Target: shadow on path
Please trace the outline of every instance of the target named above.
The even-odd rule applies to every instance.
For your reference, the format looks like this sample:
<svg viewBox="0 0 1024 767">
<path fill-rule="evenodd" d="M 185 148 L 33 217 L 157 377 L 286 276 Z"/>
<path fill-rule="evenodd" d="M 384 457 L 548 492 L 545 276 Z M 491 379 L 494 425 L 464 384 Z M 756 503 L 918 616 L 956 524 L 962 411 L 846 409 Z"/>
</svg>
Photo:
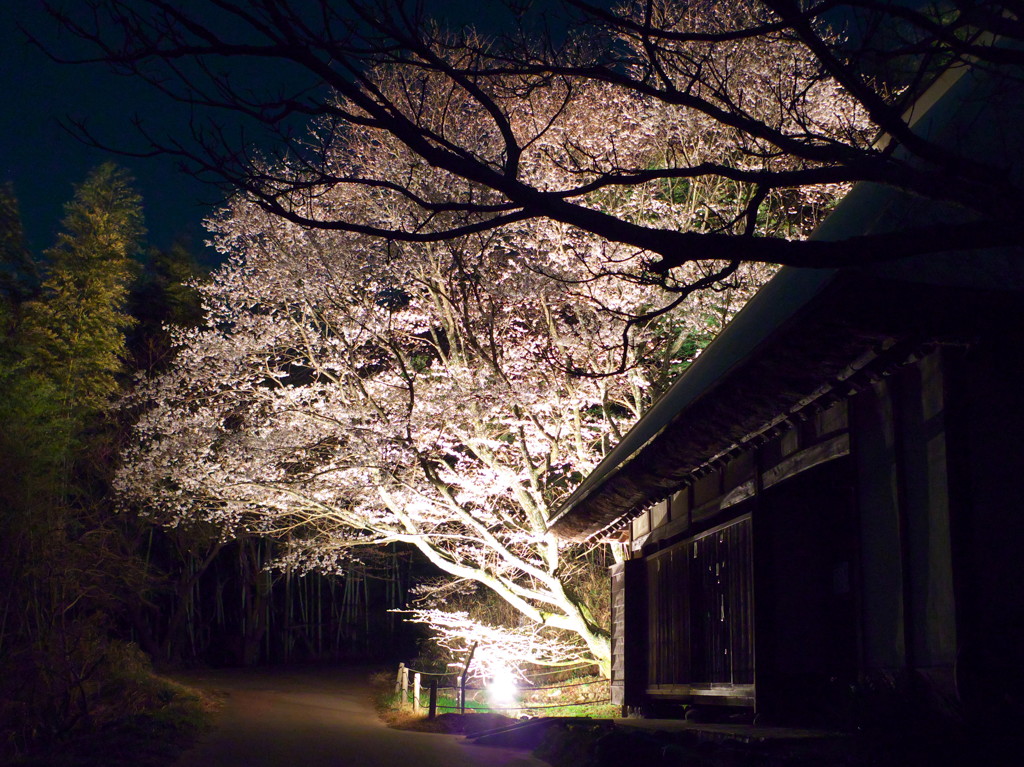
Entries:
<svg viewBox="0 0 1024 767">
<path fill-rule="evenodd" d="M 224 709 L 216 716 L 213 730 L 176 762 L 175 767 L 547 767 L 544 763 L 519 750 L 471 745 L 460 736 L 401 731 L 388 728 L 376 717 L 366 669 L 314 667 L 281 669 L 242 669 L 177 675 L 178 680 L 198 688 L 227 693 Z"/>
</svg>

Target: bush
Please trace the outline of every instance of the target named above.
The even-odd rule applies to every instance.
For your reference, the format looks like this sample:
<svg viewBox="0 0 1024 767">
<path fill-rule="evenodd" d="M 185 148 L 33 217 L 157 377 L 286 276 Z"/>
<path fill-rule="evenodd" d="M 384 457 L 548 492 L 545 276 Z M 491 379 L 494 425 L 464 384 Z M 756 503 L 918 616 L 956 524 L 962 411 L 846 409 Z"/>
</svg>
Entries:
<svg viewBox="0 0 1024 767">
<path fill-rule="evenodd" d="M 20 711 L 25 719 L 4 722 L 11 726 L 5 734 L 6 754 L 0 754 L 0 762 L 25 767 L 114 767 L 133 765 L 141 767 L 161 767 L 172 763 L 186 746 L 207 726 L 213 706 L 195 691 L 154 674 L 148 657 L 133 643 L 110 642 L 81 687 L 81 704 L 88 713 L 62 731 L 44 729 L 46 708 L 33 708 L 33 702 L 23 699 L 12 709 L 10 701 L 4 701 L 7 715 Z M 46 701 L 41 694 L 35 704 Z"/>
</svg>

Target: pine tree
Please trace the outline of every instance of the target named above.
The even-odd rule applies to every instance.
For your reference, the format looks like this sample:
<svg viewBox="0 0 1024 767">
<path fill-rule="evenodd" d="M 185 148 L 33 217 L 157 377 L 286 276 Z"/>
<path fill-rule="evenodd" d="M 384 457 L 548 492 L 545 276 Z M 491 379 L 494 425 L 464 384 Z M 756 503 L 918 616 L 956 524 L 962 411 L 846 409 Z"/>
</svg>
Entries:
<svg viewBox="0 0 1024 767">
<path fill-rule="evenodd" d="M 124 310 L 135 265 L 133 257 L 144 234 L 141 199 L 132 187 L 132 176 L 111 162 L 97 167 L 77 189 L 74 198 L 66 207 L 62 230 L 55 245 L 46 254 L 49 263 L 39 299 L 29 304 L 26 313 L 24 337 L 27 363 L 33 377 L 57 393 L 63 415 L 71 424 L 80 425 L 90 416 L 105 409 L 117 389 L 117 374 L 121 371 L 125 348 L 125 333 L 133 322 Z"/>
<path fill-rule="evenodd" d="M 38 284 L 38 273 L 27 246 L 20 214 L 20 207 L 11 183 L 0 184 L 0 341 L 6 348 L 6 342 L 14 330 L 19 307 L 30 296 Z"/>
<path fill-rule="evenodd" d="M 86 691 L 108 648 L 107 634 L 116 618 L 118 600 L 129 600 L 145 576 L 111 519 L 107 488 L 116 435 L 112 422 L 99 419 L 117 391 L 130 318 L 125 312 L 128 289 L 136 268 L 133 259 L 143 233 L 141 202 L 126 171 L 107 163 L 92 172 L 68 204 L 56 244 L 47 253 L 41 282 L 30 277 L 26 250 L 19 245 L 19 226 L 6 225 L 2 241 L 6 281 L 2 298 L 8 310 L 0 376 L 0 579 L 8 587 L 0 597 L 0 699 L 12 700 L 22 719 L 16 726 L 19 738 L 55 736 L 88 719 L 93 692 Z M 12 197 L 0 206 L 5 221 L 18 222 Z"/>
</svg>

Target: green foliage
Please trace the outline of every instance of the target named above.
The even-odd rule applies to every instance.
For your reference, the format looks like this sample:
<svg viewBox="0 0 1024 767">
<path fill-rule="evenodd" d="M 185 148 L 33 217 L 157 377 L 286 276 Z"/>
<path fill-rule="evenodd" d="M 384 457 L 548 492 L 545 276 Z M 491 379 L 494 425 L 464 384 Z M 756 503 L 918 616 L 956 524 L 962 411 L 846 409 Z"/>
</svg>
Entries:
<svg viewBox="0 0 1024 767">
<path fill-rule="evenodd" d="M 22 765 L 159 765 L 173 762 L 183 742 L 200 728 L 204 715 L 195 696 L 153 676 L 140 647 L 120 641 L 129 635 L 161 662 L 195 658 L 220 640 L 227 660 L 252 656 L 272 617 L 265 587 L 271 579 L 252 555 L 253 539 L 223 551 L 219 533 L 199 525 L 159 531 L 141 514 L 116 512 L 109 485 L 127 414 L 108 408 L 129 380 L 123 372 L 156 370 L 174 355 L 164 324 L 193 325 L 201 320 L 201 305 L 188 283 L 200 273 L 192 253 L 182 244 L 150 253 L 140 270 L 141 204 L 124 171 L 107 164 L 90 174 L 67 206 L 61 234 L 37 270 L 24 245 L 17 204 L 9 187 L 0 187 L 0 585 L 0 762 L 18 756 Z M 283 611 L 287 658 L 318 652 L 332 640 L 341 645 L 348 637 L 322 629 L 348 601 L 335 599 L 334 584 L 293 577 Z M 228 653 L 236 634 L 245 634 L 236 656 Z M 364 619 L 354 610 L 346 629 Z M 199 598 L 215 591 L 218 599 Z"/>
<path fill-rule="evenodd" d="M 131 178 L 125 171 L 110 163 L 99 166 L 76 191 L 74 199 L 66 206 L 63 227 L 55 246 L 46 253 L 49 262 L 39 298 L 27 304 L 22 334 L 27 369 L 34 379 L 57 390 L 62 415 L 78 425 L 106 408 L 118 388 L 117 375 L 121 370 L 125 347 L 125 331 L 133 322 L 124 311 L 129 285 L 135 269 L 133 259 L 143 235 L 141 199 L 131 186 Z"/>
<path fill-rule="evenodd" d="M 0 504 L 7 512 L 0 517 L 0 526 L 12 522 L 11 515 L 20 511 L 30 517 L 39 517 L 39 510 L 34 508 L 48 496 L 44 489 L 54 486 L 61 455 L 71 436 L 67 423 L 54 418 L 56 395 L 45 382 L 35 381 L 27 376 L 24 363 L 8 357 L 0 367 L 0 420 L 3 424 L 0 434 Z"/>
<path fill-rule="evenodd" d="M 0 667 L 0 751 L 19 750 L 31 742 L 57 739 L 92 722 L 110 648 L 108 634 L 122 605 L 145 579 L 110 512 L 105 494 L 115 434 L 97 418 L 118 390 L 117 374 L 129 318 L 122 312 L 133 267 L 131 257 L 142 234 L 140 202 L 125 171 L 106 164 L 92 173 L 66 208 L 64 230 L 46 256 L 48 260 L 41 284 L 25 248 L 15 201 L 8 188 L 0 194 L 0 242 L 4 281 L 0 304 L 4 308 L 0 352 L 0 557 Z"/>
<path fill-rule="evenodd" d="M 154 674 L 145 655 L 135 646 L 127 643 L 116 642 L 111 644 L 89 690 L 94 717 L 90 728 L 35 749 L 10 763 L 22 767 L 116 767 L 120 765 L 136 767 L 159 767 L 172 764 L 180 754 L 209 724 L 209 711 L 200 695 L 195 691 Z"/>
<path fill-rule="evenodd" d="M 0 312 L 10 311 L 27 298 L 32 292 L 38 281 L 38 270 L 29 252 L 25 238 L 20 213 L 20 207 L 11 184 L 0 184 Z M 7 324 L 0 324 L 0 328 L 7 329 Z"/>
<path fill-rule="evenodd" d="M 151 373 L 164 368 L 173 357 L 173 345 L 167 326 L 191 327 L 198 326 L 203 321 L 203 311 L 198 293 L 191 283 L 205 275 L 193 253 L 185 242 L 179 240 L 166 250 L 152 249 L 142 271 L 133 285 L 128 304 L 130 312 L 137 322 L 128 335 L 128 352 L 136 369 Z"/>
<path fill-rule="evenodd" d="M 13 336 L 19 321 L 22 305 L 37 287 L 38 275 L 26 245 L 18 203 L 10 184 L 1 184 L 0 189 L 0 367 L 7 372 L 15 361 Z"/>
</svg>

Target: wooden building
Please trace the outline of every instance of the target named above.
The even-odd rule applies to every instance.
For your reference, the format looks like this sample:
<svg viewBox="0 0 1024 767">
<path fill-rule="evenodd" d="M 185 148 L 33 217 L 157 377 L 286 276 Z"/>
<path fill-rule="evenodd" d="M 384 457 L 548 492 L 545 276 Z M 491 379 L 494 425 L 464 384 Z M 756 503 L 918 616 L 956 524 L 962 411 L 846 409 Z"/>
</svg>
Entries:
<svg viewBox="0 0 1024 767">
<path fill-rule="evenodd" d="M 1024 680 L 1024 269 L 1021 250 L 946 253 L 841 271 L 785 269 L 763 289 L 568 499 L 551 521 L 552 530 L 568 539 L 609 538 L 628 541 L 630 558 L 613 571 L 613 696 L 626 707 L 687 703 L 747 707 L 778 721 L 833 722 L 871 690 L 906 688 L 920 701 L 947 711 L 987 705 L 1020 711 Z M 974 136 L 972 150 L 990 158 L 994 150 L 1019 176 L 1023 101 L 991 100 L 970 77 L 947 83 L 917 127 L 932 138 Z M 863 185 L 855 189 L 814 236 L 826 239 L 913 226 L 957 212 L 903 198 L 889 190 Z"/>
</svg>

